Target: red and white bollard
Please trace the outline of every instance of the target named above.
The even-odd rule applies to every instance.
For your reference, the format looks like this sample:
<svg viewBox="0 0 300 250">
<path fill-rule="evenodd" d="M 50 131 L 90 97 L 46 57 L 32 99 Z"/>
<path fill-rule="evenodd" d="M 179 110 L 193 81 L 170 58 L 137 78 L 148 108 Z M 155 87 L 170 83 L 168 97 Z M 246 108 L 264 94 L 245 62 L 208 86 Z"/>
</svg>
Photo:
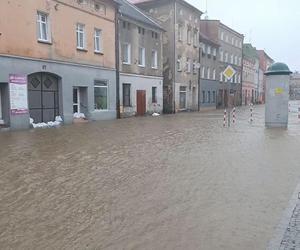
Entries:
<svg viewBox="0 0 300 250">
<path fill-rule="evenodd" d="M 224 118 L 223 123 L 223 127 L 226 127 L 226 121 L 227 115 L 227 111 L 225 108 L 224 113 Z"/>
<path fill-rule="evenodd" d="M 250 107 L 250 123 L 254 122 L 253 121 L 253 105 L 251 102 Z"/>
<path fill-rule="evenodd" d="M 236 122 L 236 109 L 234 106 L 233 111 L 233 124 L 237 123 Z"/>
</svg>

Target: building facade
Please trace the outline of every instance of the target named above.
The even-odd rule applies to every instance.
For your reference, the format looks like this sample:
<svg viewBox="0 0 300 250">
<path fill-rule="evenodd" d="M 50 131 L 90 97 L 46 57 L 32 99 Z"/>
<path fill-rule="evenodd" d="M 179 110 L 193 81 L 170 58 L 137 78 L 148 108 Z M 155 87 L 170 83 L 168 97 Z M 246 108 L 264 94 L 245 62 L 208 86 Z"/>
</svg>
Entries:
<svg viewBox="0 0 300 250">
<path fill-rule="evenodd" d="M 200 30 L 208 36 L 220 44 L 218 56 L 219 64 L 219 81 L 220 83 L 218 89 L 217 102 L 217 106 L 224 108 L 224 107 L 241 105 L 242 101 L 242 48 L 244 36 L 225 25 L 218 20 L 201 20 L 201 26 Z M 235 74 L 230 80 L 226 79 L 223 73 L 229 65 L 235 70 Z"/>
<path fill-rule="evenodd" d="M 200 60 L 201 64 L 200 71 L 200 100 L 199 98 L 200 106 L 200 110 L 216 109 L 217 105 L 217 96 L 219 88 L 219 84 L 220 69 L 218 56 L 219 52 L 219 48 L 220 46 L 218 42 L 209 37 L 205 34 L 200 31 L 200 48 L 201 46 L 200 55 Z"/>
<path fill-rule="evenodd" d="M 263 50 L 257 50 L 257 51 L 259 58 L 259 64 L 260 76 L 262 72 L 262 78 L 259 79 L 260 85 L 260 87 L 259 87 L 262 91 L 259 95 L 259 102 L 261 103 L 265 103 L 265 99 L 266 81 L 266 77 L 264 74 L 267 70 L 274 62 L 274 60 Z"/>
<path fill-rule="evenodd" d="M 296 72 L 291 75 L 290 88 L 290 99 L 293 100 L 300 100 L 300 73 L 298 72 Z"/>
<path fill-rule="evenodd" d="M 11 1 L 0 1 L 0 23 L 4 24 L 1 30 L 0 41 L 1 45 L 0 52 L 0 81 L 2 121 L 13 129 L 24 129 L 29 127 L 29 117 L 33 118 L 35 123 L 54 121 L 56 116 L 61 116 L 65 123 L 73 123 L 73 113 L 84 113 L 86 117 L 92 120 L 112 119 L 116 118 L 116 69 L 115 42 L 115 30 L 116 6 L 114 1 L 103 0 L 70 0 L 50 1 L 36 0 L 20 1 L 15 0 Z M 27 92 L 10 88 L 9 83 L 10 75 L 14 79 L 18 77 L 25 78 L 27 85 Z M 18 114 L 11 111 L 13 105 L 23 106 L 24 110 Z"/>
<path fill-rule="evenodd" d="M 155 113 L 161 113 L 163 110 L 163 84 L 162 45 L 163 29 L 157 22 L 145 14 L 134 5 L 125 0 L 117 0 L 120 5 L 119 28 L 120 54 L 120 109 L 121 117 L 126 117 L 136 115 L 142 115 Z"/>
<path fill-rule="evenodd" d="M 199 73 L 200 62 L 199 53 L 199 38 L 201 11 L 186 2 L 182 0 L 132 0 L 135 4 L 160 22 L 165 31 L 163 42 L 163 69 L 164 81 L 163 85 L 164 109 L 164 113 L 172 113 L 182 111 L 199 110 L 199 105 L 198 98 L 200 94 L 199 82 L 200 84 Z"/>
<path fill-rule="evenodd" d="M 242 80 L 243 78 L 242 87 L 242 101 L 243 105 L 247 105 L 251 103 L 258 103 L 259 98 L 259 92 L 258 94 L 259 88 L 259 58 L 255 48 L 250 44 L 248 43 L 243 45 L 243 75 Z"/>
</svg>

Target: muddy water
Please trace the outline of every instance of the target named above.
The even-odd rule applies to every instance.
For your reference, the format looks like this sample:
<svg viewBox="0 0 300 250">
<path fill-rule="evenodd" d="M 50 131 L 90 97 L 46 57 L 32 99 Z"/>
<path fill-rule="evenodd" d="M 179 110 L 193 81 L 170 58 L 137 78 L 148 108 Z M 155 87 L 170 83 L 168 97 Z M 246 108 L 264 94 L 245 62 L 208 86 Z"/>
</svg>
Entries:
<svg viewBox="0 0 300 250">
<path fill-rule="evenodd" d="M 263 124 L 263 107 L 256 107 L 252 126 L 248 123 L 249 115 L 248 109 L 238 110 L 236 125 L 228 129 L 222 127 L 222 112 L 193 113 L 151 118 L 153 117 L 93 123 L 85 125 L 66 126 L 59 129 L 54 129 L 7 133 L 0 133 L 0 249 L 192 249 L 246 249 L 265 249 L 271 238 L 291 195 L 300 179 L 300 122 L 296 119 L 297 114 L 291 114 L 291 124 L 289 130 L 265 130 Z"/>
</svg>

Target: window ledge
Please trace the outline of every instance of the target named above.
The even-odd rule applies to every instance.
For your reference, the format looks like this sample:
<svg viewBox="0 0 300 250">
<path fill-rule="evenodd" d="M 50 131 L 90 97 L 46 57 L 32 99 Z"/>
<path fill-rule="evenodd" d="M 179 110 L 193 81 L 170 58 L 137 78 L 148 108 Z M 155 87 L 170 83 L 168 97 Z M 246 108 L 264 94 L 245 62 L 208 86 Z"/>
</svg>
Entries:
<svg viewBox="0 0 300 250">
<path fill-rule="evenodd" d="M 151 67 L 151 69 L 156 70 L 158 70 L 158 67 Z"/>
<path fill-rule="evenodd" d="M 98 110 L 100 109 L 95 109 L 94 112 L 105 112 L 110 111 L 108 109 Z"/>
<path fill-rule="evenodd" d="M 145 65 L 138 65 L 139 67 L 144 68 L 145 68 Z"/>
<path fill-rule="evenodd" d="M 88 50 L 83 48 L 78 48 L 77 46 L 77 51 L 86 52 L 88 52 Z"/>
<path fill-rule="evenodd" d="M 46 44 L 51 45 L 52 45 L 52 42 L 50 41 L 42 40 L 38 39 L 38 43 Z"/>
<path fill-rule="evenodd" d="M 94 54 L 100 55 L 104 55 L 104 53 L 100 51 L 94 51 Z"/>
<path fill-rule="evenodd" d="M 131 63 L 127 62 L 122 62 L 122 64 L 127 65 L 131 65 Z"/>
</svg>

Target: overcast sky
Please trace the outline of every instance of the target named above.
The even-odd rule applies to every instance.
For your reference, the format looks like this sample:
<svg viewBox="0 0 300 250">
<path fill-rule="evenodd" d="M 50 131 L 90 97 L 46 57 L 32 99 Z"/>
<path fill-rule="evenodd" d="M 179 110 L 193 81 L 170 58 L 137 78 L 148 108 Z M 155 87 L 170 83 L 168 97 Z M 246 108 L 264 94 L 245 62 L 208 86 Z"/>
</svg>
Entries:
<svg viewBox="0 0 300 250">
<path fill-rule="evenodd" d="M 221 0 L 207 0 L 208 19 L 219 19 L 226 25 L 245 35 L 245 42 L 251 41 L 254 47 L 265 50 L 275 61 L 279 61 L 287 63 L 291 70 L 300 70 L 300 0 L 250 0 L 246 1 L 242 0 L 233 0 L 229 1 Z M 185 0 L 205 13 L 206 7 L 206 0 Z"/>
</svg>

